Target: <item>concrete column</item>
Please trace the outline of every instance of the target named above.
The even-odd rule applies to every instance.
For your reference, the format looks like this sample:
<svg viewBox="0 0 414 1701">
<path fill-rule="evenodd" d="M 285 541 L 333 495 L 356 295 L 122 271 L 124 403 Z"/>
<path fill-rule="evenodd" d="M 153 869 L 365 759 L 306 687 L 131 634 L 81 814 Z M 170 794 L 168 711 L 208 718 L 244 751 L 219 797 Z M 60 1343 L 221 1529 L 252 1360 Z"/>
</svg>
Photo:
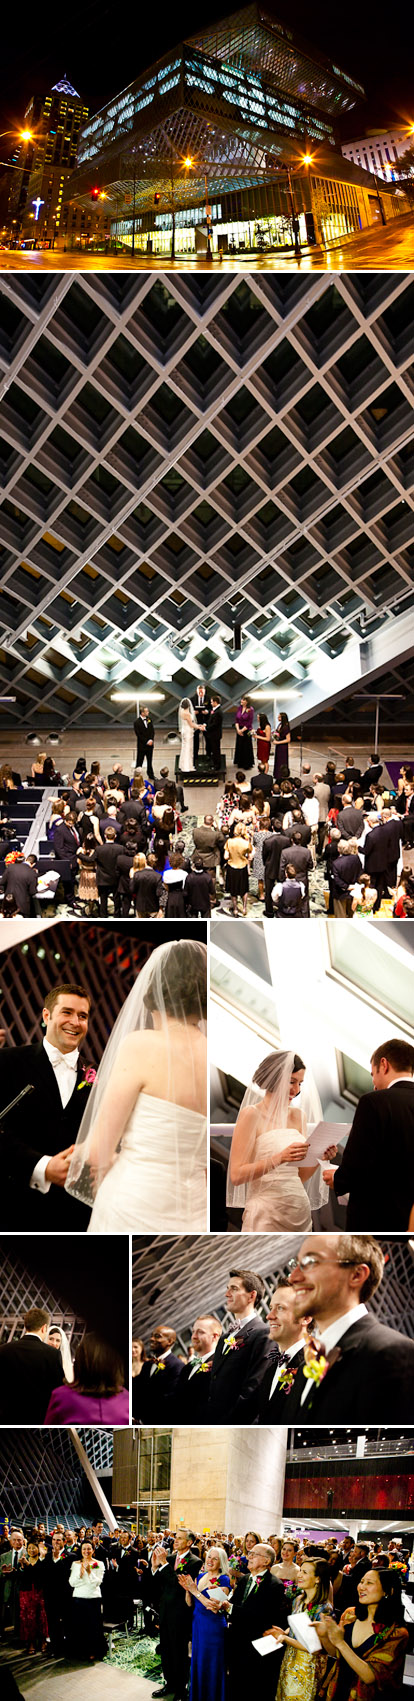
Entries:
<svg viewBox="0 0 414 1701">
<path fill-rule="evenodd" d="M 287 1435 L 285 1426 L 259 1428 L 174 1429 L 171 1474 L 171 1528 L 186 1526 L 198 1531 L 221 1530 L 244 1536 L 249 1529 L 255 1529 L 263 1538 L 280 1531 L 282 1522 Z"/>
</svg>

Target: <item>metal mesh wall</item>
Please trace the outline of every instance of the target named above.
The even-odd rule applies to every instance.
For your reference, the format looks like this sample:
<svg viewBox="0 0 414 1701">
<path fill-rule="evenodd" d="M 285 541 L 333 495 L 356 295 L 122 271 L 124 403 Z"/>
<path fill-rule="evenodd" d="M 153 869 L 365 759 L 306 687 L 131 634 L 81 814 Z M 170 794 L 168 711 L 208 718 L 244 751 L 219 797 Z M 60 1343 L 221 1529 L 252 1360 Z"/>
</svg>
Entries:
<svg viewBox="0 0 414 1701">
<path fill-rule="evenodd" d="M 38 1043 L 42 1035 L 41 1016 L 44 998 L 51 988 L 61 982 L 83 983 L 92 999 L 88 1034 L 83 1055 L 97 1067 L 112 1028 L 134 982 L 158 938 L 154 940 L 144 927 L 142 931 L 132 933 L 127 922 L 119 929 L 107 924 L 101 926 L 73 921 L 70 926 L 59 924 L 28 938 L 25 942 L 0 954 L 0 986 L 2 1001 L 2 1026 L 6 1029 L 8 1043 L 19 1044 Z"/>
<path fill-rule="evenodd" d="M 49 1529 L 57 1519 L 70 1528 L 90 1519 L 91 1512 L 91 1489 L 86 1481 L 69 1433 L 63 1429 L 45 1430 L 4 1430 L 0 1432 L 0 1510 L 13 1524 L 45 1521 Z M 79 1430 L 82 1442 L 97 1473 L 112 1468 L 113 1446 L 112 1430 Z"/>
</svg>

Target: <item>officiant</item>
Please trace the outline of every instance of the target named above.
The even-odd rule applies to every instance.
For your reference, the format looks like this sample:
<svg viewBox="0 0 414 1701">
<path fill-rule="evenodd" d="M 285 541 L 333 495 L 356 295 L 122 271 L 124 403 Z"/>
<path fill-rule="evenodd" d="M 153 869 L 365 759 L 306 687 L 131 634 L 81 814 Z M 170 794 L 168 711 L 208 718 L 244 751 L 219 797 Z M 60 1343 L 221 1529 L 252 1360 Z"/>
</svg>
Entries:
<svg viewBox="0 0 414 1701">
<path fill-rule="evenodd" d="M 207 696 L 206 690 L 204 685 L 200 683 L 197 687 L 194 696 L 190 699 L 194 710 L 194 716 L 198 730 L 194 732 L 194 762 L 196 766 L 199 753 L 200 737 L 200 732 L 204 731 L 204 736 L 206 748 L 208 751 L 208 741 L 207 737 L 211 710 L 211 704 L 210 700 Z"/>
<path fill-rule="evenodd" d="M 5 1118 L 0 1130 L 1 1193 L 0 1226 L 3 1231 L 52 1232 L 86 1231 L 90 1210 L 64 1190 L 71 1155 L 96 1071 L 81 1062 L 80 1051 L 88 1031 L 90 997 L 84 987 L 76 984 L 59 984 L 48 993 L 43 1006 L 43 1019 L 46 1030 L 44 1040 L 33 1045 L 4 1048 L 0 1054 L 0 1103 L 3 1110 L 28 1084 L 34 1088 Z"/>
</svg>

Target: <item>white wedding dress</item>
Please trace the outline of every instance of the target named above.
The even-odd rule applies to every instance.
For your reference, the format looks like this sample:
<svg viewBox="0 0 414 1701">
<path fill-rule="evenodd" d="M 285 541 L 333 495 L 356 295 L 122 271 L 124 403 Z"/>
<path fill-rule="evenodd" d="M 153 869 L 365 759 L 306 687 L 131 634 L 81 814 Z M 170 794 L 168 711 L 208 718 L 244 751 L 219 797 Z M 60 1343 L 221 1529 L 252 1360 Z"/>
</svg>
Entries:
<svg viewBox="0 0 414 1701">
<path fill-rule="evenodd" d="M 186 721 L 182 718 L 181 727 L 181 741 L 179 765 L 181 772 L 191 772 L 194 768 L 194 728 Z"/>
<path fill-rule="evenodd" d="M 122 1146 L 98 1190 L 87 1232 L 92 1234 L 131 1231 L 146 1234 L 205 1232 L 207 1228 L 207 1203 L 206 1170 L 207 1165 L 206 1120 L 200 1113 L 144 1093 L 140 1093 L 122 1138 Z"/>
<path fill-rule="evenodd" d="M 286 1230 L 309 1232 L 312 1228 L 312 1215 L 308 1194 L 299 1176 L 297 1163 L 283 1163 L 275 1168 L 248 1183 L 246 1191 L 246 1206 L 243 1214 L 242 1229 L 250 1231 Z M 253 1161 L 281 1151 L 294 1142 L 306 1144 L 306 1136 L 293 1128 L 268 1129 L 256 1139 Z"/>
</svg>

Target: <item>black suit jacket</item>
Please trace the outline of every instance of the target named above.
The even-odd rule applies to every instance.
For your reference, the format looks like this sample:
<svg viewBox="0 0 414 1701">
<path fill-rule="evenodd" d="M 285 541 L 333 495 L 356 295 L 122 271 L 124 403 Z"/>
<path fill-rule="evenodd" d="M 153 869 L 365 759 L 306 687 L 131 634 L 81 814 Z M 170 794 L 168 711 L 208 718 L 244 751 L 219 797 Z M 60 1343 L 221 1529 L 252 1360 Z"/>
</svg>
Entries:
<svg viewBox="0 0 414 1701">
<path fill-rule="evenodd" d="M 43 1342 L 38 1336 L 28 1335 L 17 1341 L 13 1341 L 0 1347 L 0 1421 L 5 1424 L 43 1424 L 51 1394 L 64 1380 L 60 1352 Z"/>
<path fill-rule="evenodd" d="M 379 783 L 383 770 L 383 766 L 381 762 L 370 766 L 361 778 L 361 788 L 364 793 L 370 790 L 371 785 L 375 785 Z"/>
<path fill-rule="evenodd" d="M 37 869 L 30 866 L 26 862 L 10 864 L 6 867 L 2 882 L 6 896 L 14 896 L 20 914 L 24 917 L 28 917 L 32 914 L 31 898 L 35 895 L 37 887 Z"/>
<path fill-rule="evenodd" d="M 154 742 L 154 727 L 151 717 L 145 722 L 140 714 L 134 722 L 134 729 L 137 740 L 137 765 L 139 766 L 142 758 L 145 752 L 148 741 Z"/>
<path fill-rule="evenodd" d="M 230 1634 L 230 1692 L 232 1701 L 237 1701 L 237 1697 L 251 1695 L 260 1696 L 260 1701 L 274 1701 L 280 1669 L 281 1654 L 276 1651 L 263 1659 L 251 1644 L 274 1624 L 283 1629 L 287 1627 L 287 1602 L 282 1582 L 267 1571 L 253 1594 L 247 1593 L 248 1579 L 243 1579 L 236 1586 L 233 1599 Z"/>
<path fill-rule="evenodd" d="M 221 1337 L 214 1355 L 210 1383 L 209 1419 L 210 1423 L 251 1423 L 257 1415 L 259 1399 L 259 1390 L 268 1360 L 270 1347 L 268 1327 L 255 1311 L 254 1316 L 246 1322 L 236 1334 L 236 1347 L 225 1351 L 226 1336 Z"/>
<path fill-rule="evenodd" d="M 205 1368 L 199 1368 L 196 1372 L 191 1362 L 183 1367 L 183 1371 L 179 1380 L 176 1398 L 174 1405 L 174 1421 L 184 1425 L 200 1424 L 212 1422 L 209 1407 L 210 1384 L 213 1360 L 214 1355 L 205 1362 Z"/>
<path fill-rule="evenodd" d="M 223 719 L 223 714 L 221 708 L 219 707 L 208 713 L 206 723 L 206 737 L 208 750 L 218 759 L 220 754 L 220 743 L 222 735 Z"/>
<path fill-rule="evenodd" d="M 117 866 L 119 854 L 119 846 L 116 839 L 97 846 L 96 855 L 96 869 L 98 889 L 105 889 L 110 890 L 115 886 L 117 878 Z"/>
<path fill-rule="evenodd" d="M 163 1367 L 152 1376 L 150 1374 L 154 1360 L 145 1362 L 139 1376 L 133 1379 L 133 1416 L 140 1422 L 157 1424 L 159 1420 L 166 1421 L 165 1417 L 166 1407 L 171 1414 L 173 1409 L 178 1383 L 183 1370 L 183 1362 L 171 1351 L 165 1360 L 159 1360 Z"/>
<path fill-rule="evenodd" d="M 285 1421 L 288 1425 L 299 1417 L 301 1424 L 363 1423 L 398 1425 L 411 1420 L 414 1400 L 414 1342 L 398 1332 L 378 1322 L 372 1313 L 367 1312 L 348 1328 L 334 1351 L 329 1369 L 319 1386 L 313 1385 L 305 1402 L 301 1406 L 301 1393 L 305 1385 L 303 1370 L 299 1371 L 291 1394 L 286 1397 Z"/>
<path fill-rule="evenodd" d="M 53 850 L 56 860 L 67 860 L 72 868 L 76 868 L 76 860 L 78 848 L 78 841 L 74 831 L 69 828 L 63 820 L 55 829 L 51 843 L 51 850 Z"/>
<path fill-rule="evenodd" d="M 268 834 L 263 841 L 262 850 L 262 855 L 265 872 L 265 876 L 266 886 L 272 885 L 279 877 L 280 864 L 282 851 L 290 846 L 290 834 L 278 831 Z"/>
<path fill-rule="evenodd" d="M 312 855 L 308 847 L 303 844 L 297 845 L 291 843 L 290 846 L 285 848 L 281 853 L 279 878 L 281 881 L 285 879 L 287 867 L 291 862 L 299 879 L 304 881 L 306 889 L 308 885 L 308 875 L 313 867 L 313 862 Z"/>
<path fill-rule="evenodd" d="M 0 1132 L 1 1191 L 0 1196 L 0 1227 L 5 1231 L 86 1231 L 90 1215 L 89 1209 L 70 1196 L 64 1189 L 53 1184 L 46 1195 L 29 1187 L 30 1179 L 37 1162 L 46 1152 L 52 1156 L 75 1142 L 77 1134 L 91 1088 L 86 1084 L 80 1087 L 83 1076 L 82 1060 L 78 1059 L 77 1082 L 67 1106 L 63 1108 L 55 1074 L 42 1043 L 32 1046 L 8 1048 L 0 1053 L 0 1101 L 3 1108 L 30 1082 L 35 1091 L 8 1115 Z"/>
<path fill-rule="evenodd" d="M 109 791 L 113 791 L 122 790 L 126 799 L 128 797 L 129 785 L 129 777 L 125 775 L 122 772 L 116 773 L 115 772 L 108 775 L 108 787 Z"/>
<path fill-rule="evenodd" d="M 208 723 L 212 712 L 211 707 L 211 702 L 209 697 L 205 695 L 203 704 L 199 704 L 197 693 L 190 699 L 195 711 L 195 718 L 198 725 L 202 725 L 204 722 Z"/>
<path fill-rule="evenodd" d="M 267 1367 L 260 1390 L 258 1422 L 264 1425 L 271 1423 L 285 1423 L 285 1416 L 286 1402 L 288 1397 L 287 1392 L 277 1386 L 269 1400 L 270 1390 L 278 1361 L 278 1352 L 276 1355 Z M 299 1348 L 297 1353 L 292 1356 L 286 1369 L 295 1372 L 294 1379 L 295 1379 L 304 1362 L 303 1348 Z"/>
<path fill-rule="evenodd" d="M 370 831 L 367 836 L 364 846 L 364 862 L 365 872 L 370 874 L 383 873 L 398 860 L 399 846 L 401 835 L 401 822 L 393 818 L 390 822 L 381 824 Z"/>
<path fill-rule="evenodd" d="M 397 1082 L 389 1089 L 365 1094 L 359 1102 L 343 1157 L 334 1177 L 334 1188 L 338 1197 L 348 1192 L 347 1229 L 363 1231 L 368 1219 L 373 1233 L 407 1231 L 410 1211 L 414 1203 L 414 1082 Z"/>
<path fill-rule="evenodd" d="M 271 793 L 273 784 L 273 776 L 270 772 L 262 774 L 258 772 L 251 777 L 250 788 L 252 793 L 256 790 L 264 792 L 263 793 L 264 798 L 269 798 L 269 794 Z"/>
</svg>

